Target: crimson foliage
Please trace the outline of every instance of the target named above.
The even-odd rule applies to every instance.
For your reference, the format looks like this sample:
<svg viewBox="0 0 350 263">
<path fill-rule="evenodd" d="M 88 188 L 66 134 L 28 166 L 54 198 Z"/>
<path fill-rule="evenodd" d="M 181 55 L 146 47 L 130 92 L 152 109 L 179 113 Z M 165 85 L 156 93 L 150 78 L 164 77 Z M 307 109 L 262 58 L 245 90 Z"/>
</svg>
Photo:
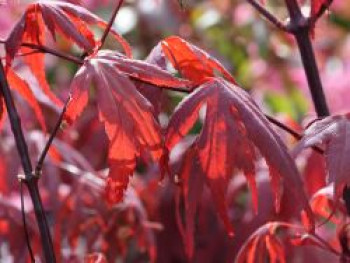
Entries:
<svg viewBox="0 0 350 263">
<path fill-rule="evenodd" d="M 169 262 L 173 259 L 210 262 L 209 252 L 200 247 L 198 235 L 208 236 L 205 240 L 215 239 L 219 242 L 208 246 L 216 251 L 221 251 L 216 245 L 229 250 L 216 258 L 244 262 L 286 262 L 286 254 L 298 247 L 310 245 L 338 255 L 344 261 L 348 255 L 346 226 L 339 230 L 340 248 L 320 238 L 315 229 L 316 215 L 336 223 L 344 222 L 345 209 L 340 198 L 345 186 L 349 184 L 347 159 L 350 149 L 348 137 L 349 114 L 333 116 L 316 121 L 306 129 L 303 137 L 294 150 L 295 156 L 305 147 L 316 147 L 325 154 L 328 177 L 314 164 L 320 161 L 312 154 L 306 167 L 307 175 L 302 177 L 283 140 L 249 93 L 243 89 L 219 61 L 200 48 L 177 36 L 168 37 L 160 41 L 145 61 L 133 59 L 130 45 L 117 32 L 111 30 L 114 39 L 123 49 L 125 55 L 115 50 L 102 49 L 103 43 L 96 38 L 91 26 L 109 30 L 108 23 L 76 3 L 68 3 L 61 1 L 39 1 L 28 6 L 4 43 L 6 52 L 6 77 L 10 87 L 31 107 L 42 131 L 25 132 L 33 161 L 42 149 L 48 127 L 45 112 L 39 102 L 38 89 L 46 96 L 53 108 L 62 107 L 62 101 L 51 89 L 46 78 L 44 60 L 47 52 L 68 60 L 78 65 L 70 86 L 68 107 L 64 108 L 62 125 L 68 123 L 65 134 L 57 137 L 50 151 L 49 161 L 45 166 L 41 184 L 44 205 L 50 212 L 56 253 L 59 261 L 112 262 L 121 256 L 127 261 L 145 260 Z M 3 208 L 0 221 L 0 234 L 17 263 L 24 260 L 25 241 L 12 233 L 23 233 L 13 176 L 8 171 L 19 165 L 19 160 L 6 157 L 0 159 L 0 204 Z M 166 124 L 160 122 L 160 103 L 164 89 L 187 94 L 174 110 Z M 69 45 L 75 44 L 84 53 L 79 58 L 47 47 L 48 40 L 59 41 L 57 35 L 62 36 Z M 34 252 L 40 254 L 39 237 L 30 206 L 27 213 Z M 311 1 L 311 18 L 318 16 L 330 1 Z M 21 54 L 23 64 L 36 82 L 27 82 L 15 65 Z M 246 181 L 251 192 L 252 210 L 246 205 L 239 213 L 239 199 L 245 198 Z M 14 152 L 12 139 L 6 137 L 0 149 L 2 156 L 10 156 Z M 5 132 L 9 129 L 4 123 L 6 108 L 1 96 L 1 121 Z M 223 234 L 221 223 L 212 225 L 216 212 L 227 234 Z M 198 123 L 200 127 L 197 133 L 189 134 Z M 334 190 L 328 190 L 333 182 Z"/>
</svg>

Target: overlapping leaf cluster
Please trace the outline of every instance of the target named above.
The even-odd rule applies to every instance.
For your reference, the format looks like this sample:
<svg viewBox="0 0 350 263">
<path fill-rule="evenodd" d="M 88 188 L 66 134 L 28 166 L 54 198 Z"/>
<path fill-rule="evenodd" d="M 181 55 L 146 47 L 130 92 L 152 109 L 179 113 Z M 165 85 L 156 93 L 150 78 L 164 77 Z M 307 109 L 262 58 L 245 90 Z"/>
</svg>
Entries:
<svg viewBox="0 0 350 263">
<path fill-rule="evenodd" d="M 254 210 L 258 211 L 258 188 L 256 180 L 256 162 L 263 159 L 268 169 L 276 211 L 280 210 L 282 197 L 294 199 L 296 211 L 306 215 L 307 229 L 313 231 L 313 214 L 302 186 L 303 182 L 295 165 L 284 144 L 256 103 L 221 64 L 206 52 L 178 37 L 168 37 L 158 44 L 146 61 L 132 59 L 129 45 L 113 30 L 113 35 L 124 48 L 126 56 L 116 51 L 101 49 L 101 44 L 94 36 L 89 26 L 94 25 L 104 28 L 108 25 L 98 17 L 79 6 L 58 1 L 40 1 L 29 6 L 6 41 L 7 78 L 13 90 L 17 91 L 31 106 L 44 132 L 46 132 L 46 126 L 42 111 L 29 85 L 16 73 L 12 62 L 19 53 L 26 53 L 35 48 L 45 47 L 47 29 L 55 41 L 58 32 L 70 42 L 80 47 L 86 56 L 80 60 L 80 67 L 73 78 L 70 88 L 71 99 L 64 118 L 70 123 L 76 122 L 90 102 L 95 102 L 98 116 L 108 140 L 108 175 L 104 179 L 106 200 L 112 205 L 122 201 L 129 185 L 129 179 L 135 172 L 139 160 L 157 162 L 163 175 L 168 172 L 178 185 L 179 200 L 177 205 L 178 224 L 185 244 L 187 256 L 193 257 L 195 246 L 196 219 L 203 192 L 208 188 L 217 212 L 230 236 L 234 235 L 232 216 L 229 212 L 227 198 L 229 184 L 239 170 L 243 173 L 251 191 Z M 325 148 L 330 181 L 335 183 L 335 196 L 337 200 L 348 182 L 346 157 L 349 150 L 347 142 L 348 115 L 318 121 L 309 128 L 297 151 L 310 146 L 322 144 Z M 247 256 L 254 262 L 256 250 L 264 239 L 269 258 L 276 262 L 284 260 L 282 243 L 275 237 L 275 224 L 271 223 L 261 228 L 249 239 L 239 255 L 238 262 L 243 262 Z M 189 93 L 173 112 L 166 127 L 162 128 L 157 117 L 161 88 Z M 57 106 L 62 106 L 61 102 L 50 89 L 45 76 L 44 55 L 40 52 L 24 56 L 23 60 L 48 98 Z M 169 156 L 174 149 L 188 134 L 196 122 L 202 122 L 201 129 L 184 153 L 177 168 L 169 167 Z M 70 234 L 72 244 L 79 238 L 81 229 L 95 223 L 108 234 L 117 228 L 111 221 L 105 222 L 99 217 L 90 216 L 86 221 L 86 215 L 77 214 L 75 224 L 79 232 Z M 89 201 L 67 197 L 62 206 L 58 225 L 62 228 L 65 214 L 77 212 L 72 210 L 79 202 L 90 205 Z M 312 1 L 311 14 L 317 14 L 326 1 Z M 105 261 L 102 255 L 95 254 L 88 257 L 88 262 Z M 182 78 L 175 77 L 166 70 L 170 65 L 178 71 Z M 138 206 L 135 213 L 145 223 L 142 211 L 143 206 Z M 117 217 L 104 206 L 98 212 Z M 199 119 L 200 111 L 204 114 L 203 121 Z M 59 227 L 55 230 L 58 235 L 63 230 Z M 147 230 L 141 229 L 143 239 Z M 59 242 L 55 245 L 60 248 Z M 79 222 L 80 217 L 84 223 Z"/>
</svg>

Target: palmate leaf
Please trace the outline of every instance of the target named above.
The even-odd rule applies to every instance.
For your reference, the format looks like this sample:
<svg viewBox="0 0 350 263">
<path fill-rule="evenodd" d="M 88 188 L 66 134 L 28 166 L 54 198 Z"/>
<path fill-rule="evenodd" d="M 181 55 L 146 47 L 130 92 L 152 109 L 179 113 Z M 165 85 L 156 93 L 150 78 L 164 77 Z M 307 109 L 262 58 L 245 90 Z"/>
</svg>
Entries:
<svg viewBox="0 0 350 263">
<path fill-rule="evenodd" d="M 346 185 L 350 185 L 350 175 L 349 177 L 350 165 L 349 159 L 350 153 L 350 113 L 343 115 L 334 115 L 315 122 L 307 128 L 302 139 L 293 151 L 294 155 L 296 155 L 305 148 L 318 145 L 319 146 L 324 147 L 325 151 L 326 166 L 328 171 L 327 183 L 334 183 L 334 194 L 335 200 L 339 200 L 342 194 L 343 189 Z"/>
<path fill-rule="evenodd" d="M 181 38 L 176 36 L 171 36 L 161 41 L 163 51 L 172 64 L 174 68 L 178 70 L 184 77 L 192 81 L 197 84 L 201 84 L 206 81 L 206 78 L 215 77 L 217 73 L 222 74 L 224 78 L 233 83 L 236 84 L 235 80 L 230 74 L 218 61 L 203 50 L 195 46 Z"/>
<path fill-rule="evenodd" d="M 95 87 L 100 121 L 103 122 L 110 146 L 108 155 L 110 170 L 107 182 L 107 199 L 111 202 L 117 202 L 121 200 L 128 183 L 129 177 L 133 173 L 136 163 L 136 158 L 143 152 L 148 152 L 152 157 L 154 161 L 159 161 L 162 155 L 162 140 L 160 127 L 155 118 L 153 112 L 153 108 L 150 102 L 140 94 L 129 77 L 159 86 L 174 87 L 186 87 L 191 83 L 176 78 L 155 66 L 144 62 L 130 59 L 116 52 L 108 51 L 99 51 L 98 53 L 86 59 L 83 65 L 79 70 L 73 80 L 71 85 L 72 93 L 72 99 L 67 109 L 65 117 L 70 122 L 74 121 L 82 112 L 88 103 L 89 88 L 92 84 Z"/>
<path fill-rule="evenodd" d="M 286 263 L 286 254 L 282 243 L 276 235 L 277 230 L 280 228 L 288 228 L 291 226 L 283 222 L 271 222 L 262 226 L 255 231 L 248 239 L 243 245 L 240 250 L 235 261 L 237 263 L 252 263 L 261 262 Z"/>
<path fill-rule="evenodd" d="M 107 23 L 97 16 L 80 6 L 60 1 L 46 1 L 42 0 L 29 5 L 19 21 L 13 29 L 6 42 L 6 48 L 8 60 L 12 59 L 23 42 L 38 44 L 45 44 L 45 27 L 48 29 L 54 39 L 56 39 L 55 35 L 57 31 L 71 42 L 76 44 L 87 52 L 92 52 L 99 43 L 95 40 L 92 32 L 88 27 L 88 25 L 96 25 L 102 28 L 106 27 Z M 127 55 L 131 57 L 131 50 L 127 42 L 117 33 L 112 28 L 111 32 L 115 38 L 119 41 Z"/>
<path fill-rule="evenodd" d="M 186 233 L 185 242 L 188 248 L 187 253 L 191 257 L 193 246 L 193 222 L 198 201 L 202 192 L 202 187 L 204 183 L 209 187 L 219 214 L 229 234 L 233 236 L 233 229 L 228 216 L 225 197 L 226 190 L 235 168 L 241 169 L 244 173 L 252 192 L 253 204 L 256 209 L 258 205 L 256 183 L 254 178 L 255 172 L 254 162 L 256 158 L 255 154 L 256 148 L 263 155 L 270 170 L 272 188 L 275 195 L 275 206 L 278 211 L 282 193 L 293 197 L 297 207 L 306 212 L 311 228 L 313 224 L 312 213 L 306 196 L 302 188 L 302 183 L 297 169 L 285 146 L 279 137 L 270 126 L 268 121 L 258 107 L 245 91 L 231 83 L 219 78 L 212 78 L 200 86 L 179 105 L 170 120 L 167 131 L 165 145 L 169 152 L 189 131 L 197 120 L 199 111 L 202 107 L 206 105 L 206 114 L 202 130 L 193 144 L 186 153 L 179 176 L 184 195 L 186 217 Z"/>
<path fill-rule="evenodd" d="M 39 1 L 28 6 L 25 12 L 8 37 L 5 44 L 7 66 L 11 65 L 12 61 L 19 50 L 25 53 L 32 50 L 26 47 L 21 47 L 22 43 L 26 43 L 40 45 L 44 45 L 46 42 L 45 28 L 47 28 L 55 40 L 57 31 L 70 42 L 76 44 L 90 54 L 100 43 L 95 40 L 92 32 L 87 25 L 96 25 L 102 28 L 106 27 L 107 23 L 98 17 L 82 7 L 73 4 L 60 1 Z M 29 67 L 31 71 L 38 81 L 45 94 L 58 106 L 62 105 L 61 101 L 51 92 L 45 76 L 44 53 L 36 53 L 23 57 L 24 61 Z M 131 49 L 126 41 L 117 33 L 113 30 L 111 30 L 112 35 L 117 39 L 124 49 L 127 55 L 131 57 Z"/>
</svg>

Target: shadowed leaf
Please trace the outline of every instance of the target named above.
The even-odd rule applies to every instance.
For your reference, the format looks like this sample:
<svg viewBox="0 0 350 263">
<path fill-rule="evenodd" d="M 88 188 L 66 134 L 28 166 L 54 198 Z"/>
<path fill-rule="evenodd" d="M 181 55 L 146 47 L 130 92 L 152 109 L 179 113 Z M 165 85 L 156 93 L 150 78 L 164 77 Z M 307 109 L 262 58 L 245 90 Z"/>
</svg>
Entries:
<svg viewBox="0 0 350 263">
<path fill-rule="evenodd" d="M 324 119 L 315 121 L 312 125 L 307 128 L 302 139 L 293 151 L 294 156 L 298 154 L 305 148 L 315 146 L 324 147 L 325 153 L 326 167 L 328 171 L 327 183 L 334 183 L 334 199 L 338 201 L 342 194 L 345 185 L 350 185 L 350 175 L 349 177 L 350 164 L 348 157 L 350 154 L 350 127 L 349 114 L 343 115 L 336 115 L 325 118 Z"/>
<path fill-rule="evenodd" d="M 41 109 L 40 106 L 35 97 L 27 82 L 20 77 L 10 68 L 8 68 L 7 73 L 7 79 L 12 90 L 16 90 L 29 105 L 33 110 L 37 119 L 38 119 L 40 125 L 44 133 L 46 133 L 46 126 L 44 117 Z"/>
<path fill-rule="evenodd" d="M 277 222 L 272 222 L 264 225 L 257 229 L 248 239 L 243 245 L 240 250 L 235 261 L 237 263 L 252 263 L 261 262 L 286 263 L 286 255 L 285 250 L 281 241 L 276 235 L 277 229 L 282 227 L 287 229 L 288 224 Z"/>
<path fill-rule="evenodd" d="M 220 216 L 229 234 L 233 236 L 233 231 L 227 211 L 225 196 L 227 189 L 228 183 L 232 176 L 235 168 L 241 169 L 244 173 L 252 192 L 253 204 L 256 211 L 258 206 L 256 183 L 254 178 L 255 170 L 256 148 L 260 151 L 270 169 L 271 186 L 275 196 L 275 208 L 279 209 L 282 193 L 293 197 L 300 211 L 304 210 L 307 214 L 309 222 L 309 227 L 313 228 L 313 219 L 307 198 L 302 188 L 302 183 L 297 169 L 284 144 L 271 127 L 264 115 L 245 91 L 231 83 L 219 78 L 212 78 L 198 88 L 190 95 L 182 101 L 175 111 L 168 125 L 165 144 L 169 152 L 189 131 L 197 120 L 199 111 L 202 107 L 206 106 L 205 118 L 202 130 L 190 149 L 186 154 L 186 158 L 180 171 L 179 176 L 184 193 L 186 213 L 190 213 L 187 217 L 187 243 L 193 242 L 193 225 L 194 215 L 199 196 L 192 196 L 195 187 L 195 194 L 201 196 L 201 182 L 196 189 L 198 183 L 202 180 L 208 185 Z M 192 251 L 188 251 L 188 255 L 192 256 Z M 193 244 L 189 245 L 191 249 Z"/>
</svg>

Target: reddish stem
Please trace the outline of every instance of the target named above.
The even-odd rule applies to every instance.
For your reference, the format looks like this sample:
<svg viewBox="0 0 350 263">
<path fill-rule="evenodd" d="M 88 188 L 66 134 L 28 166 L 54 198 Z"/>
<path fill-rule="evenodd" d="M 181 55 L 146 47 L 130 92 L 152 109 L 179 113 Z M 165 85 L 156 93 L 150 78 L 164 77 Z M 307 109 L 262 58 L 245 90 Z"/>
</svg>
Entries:
<svg viewBox="0 0 350 263">
<path fill-rule="evenodd" d="M 52 263 L 56 262 L 51 235 L 44 210 L 38 186 L 38 177 L 34 176 L 32 172 L 32 165 L 30 159 L 27 145 L 24 137 L 20 119 L 7 81 L 5 71 L 1 62 L 0 63 L 0 83 L 1 93 L 5 102 L 11 126 L 12 131 L 14 135 L 17 149 L 21 162 L 25 176 L 23 180 L 27 187 L 30 194 L 41 237 L 41 241 L 44 252 L 45 261 Z"/>
<path fill-rule="evenodd" d="M 111 18 L 110 19 L 108 24 L 101 38 L 101 42 L 100 47 L 101 48 L 106 40 L 107 37 L 112 27 L 115 20 L 117 14 L 123 3 L 123 0 L 119 0 L 118 4 L 117 4 L 116 8 L 115 8 Z"/>
</svg>

